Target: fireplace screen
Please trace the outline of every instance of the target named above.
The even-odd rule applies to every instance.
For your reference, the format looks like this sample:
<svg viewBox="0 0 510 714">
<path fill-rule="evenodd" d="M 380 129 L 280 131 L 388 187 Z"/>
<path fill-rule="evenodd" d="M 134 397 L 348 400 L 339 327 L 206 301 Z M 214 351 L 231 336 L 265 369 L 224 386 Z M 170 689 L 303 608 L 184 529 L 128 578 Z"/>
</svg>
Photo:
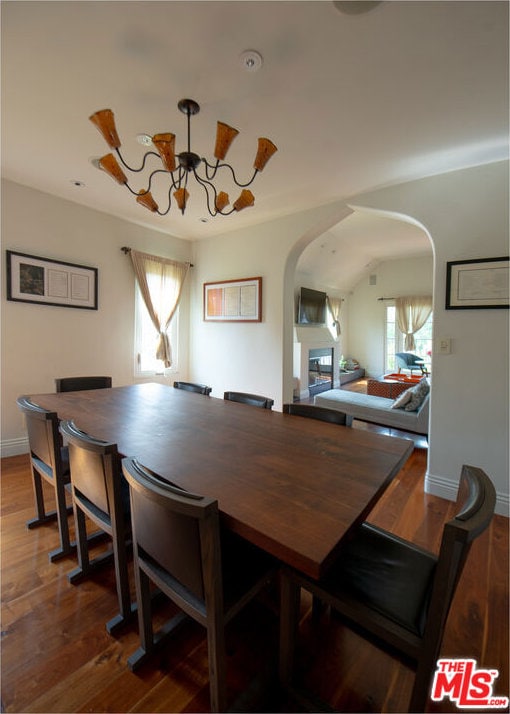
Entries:
<svg viewBox="0 0 510 714">
<path fill-rule="evenodd" d="M 310 396 L 333 388 L 333 348 L 318 348 L 309 350 L 308 385 Z"/>
</svg>

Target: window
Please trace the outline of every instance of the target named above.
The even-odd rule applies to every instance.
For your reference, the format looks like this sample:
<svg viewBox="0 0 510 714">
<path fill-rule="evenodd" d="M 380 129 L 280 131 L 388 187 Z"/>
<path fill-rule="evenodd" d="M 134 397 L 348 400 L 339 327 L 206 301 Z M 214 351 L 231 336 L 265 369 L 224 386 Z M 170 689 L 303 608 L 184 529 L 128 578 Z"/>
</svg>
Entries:
<svg viewBox="0 0 510 714">
<path fill-rule="evenodd" d="M 404 346 L 404 336 L 397 327 L 396 320 L 396 309 L 394 305 L 387 305 L 386 310 L 385 361 L 385 371 L 390 372 L 396 371 L 395 360 L 395 353 L 405 351 Z M 432 351 L 432 335 L 433 315 L 432 311 L 424 326 L 415 334 L 416 354 L 429 362 Z"/>
<path fill-rule="evenodd" d="M 155 355 L 158 334 L 153 324 L 143 300 L 138 284 L 136 284 L 135 295 L 135 343 L 134 347 L 135 367 L 135 376 L 148 376 L 156 374 L 170 374 L 178 371 L 178 333 L 179 311 L 178 307 L 169 327 L 168 333 L 172 350 L 172 366 L 166 370 L 162 360 L 158 360 Z"/>
</svg>

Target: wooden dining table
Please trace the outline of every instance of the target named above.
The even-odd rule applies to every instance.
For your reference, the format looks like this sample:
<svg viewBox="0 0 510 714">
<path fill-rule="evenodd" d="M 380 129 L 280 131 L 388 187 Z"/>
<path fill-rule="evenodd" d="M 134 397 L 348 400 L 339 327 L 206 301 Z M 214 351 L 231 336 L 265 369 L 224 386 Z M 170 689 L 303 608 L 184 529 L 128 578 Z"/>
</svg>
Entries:
<svg viewBox="0 0 510 714">
<path fill-rule="evenodd" d="M 73 420 L 78 428 L 97 438 L 116 443 L 121 454 L 137 458 L 142 464 L 181 488 L 217 499 L 222 521 L 225 526 L 288 565 L 313 578 L 320 578 L 332 562 L 343 539 L 349 531 L 365 519 L 412 452 L 414 445 L 411 440 L 383 435 L 192 393 L 156 383 L 75 392 L 31 395 L 31 400 L 42 407 L 57 412 L 59 419 Z"/>
</svg>

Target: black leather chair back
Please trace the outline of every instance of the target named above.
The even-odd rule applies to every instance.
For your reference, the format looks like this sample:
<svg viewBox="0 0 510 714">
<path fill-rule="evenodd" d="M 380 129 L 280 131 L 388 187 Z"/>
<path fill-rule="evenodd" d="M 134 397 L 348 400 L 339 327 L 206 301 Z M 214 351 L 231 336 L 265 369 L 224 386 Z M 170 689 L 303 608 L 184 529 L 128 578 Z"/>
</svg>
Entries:
<svg viewBox="0 0 510 714">
<path fill-rule="evenodd" d="M 231 391 L 226 391 L 224 394 L 224 399 L 262 408 L 271 409 L 274 403 L 274 400 L 260 395 Z"/>
<path fill-rule="evenodd" d="M 84 377 L 77 377 L 59 378 L 55 380 L 56 392 L 61 392 L 78 391 L 95 389 L 108 388 L 112 387 L 112 378 L 107 376 L 88 376 Z"/>
<path fill-rule="evenodd" d="M 202 384 L 193 383 L 180 381 L 174 381 L 173 386 L 175 388 L 193 392 L 208 396 L 211 392 L 212 388 L 206 385 Z"/>
<path fill-rule="evenodd" d="M 352 423 L 352 418 L 350 418 L 343 412 L 327 408 L 304 403 L 290 403 L 283 405 L 283 413 L 310 418 L 338 425 L 350 426 Z"/>
</svg>

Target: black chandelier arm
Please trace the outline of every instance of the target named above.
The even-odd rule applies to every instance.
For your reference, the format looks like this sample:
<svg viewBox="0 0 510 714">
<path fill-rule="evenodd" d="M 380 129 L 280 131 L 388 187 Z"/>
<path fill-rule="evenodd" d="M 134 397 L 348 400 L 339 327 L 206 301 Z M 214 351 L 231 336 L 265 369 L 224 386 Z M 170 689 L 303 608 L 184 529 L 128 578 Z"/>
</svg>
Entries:
<svg viewBox="0 0 510 714">
<path fill-rule="evenodd" d="M 193 173 L 196 180 L 202 187 L 206 195 L 207 208 L 210 215 L 213 217 L 219 214 L 226 216 L 231 215 L 235 210 L 233 206 L 229 211 L 219 210 L 216 208 L 216 204 L 217 192 L 215 186 L 208 180 L 204 179 L 198 175 L 195 169 L 193 169 Z M 214 210 L 211 210 L 209 188 L 212 190 L 214 197 Z"/>
<path fill-rule="evenodd" d="M 155 169 L 149 176 L 147 189 L 141 189 L 143 193 L 151 191 L 152 185 L 152 181 L 154 176 L 161 173 L 171 177 L 171 182 L 170 192 L 172 188 L 177 189 L 180 184 L 180 176 L 178 185 L 175 181 L 172 173 L 164 169 Z M 136 196 L 140 195 L 140 190 L 135 190 L 130 187 L 128 183 L 124 184 L 132 194 Z"/>
<path fill-rule="evenodd" d="M 116 148 L 115 151 L 123 166 L 130 171 L 134 173 L 140 173 L 145 169 L 145 165 L 147 160 L 149 156 L 154 156 L 160 160 L 162 159 L 159 154 L 155 152 L 149 151 L 144 154 L 141 167 L 137 168 L 131 167 L 123 158 L 119 148 Z"/>
<path fill-rule="evenodd" d="M 225 168 L 229 169 L 232 175 L 233 180 L 238 187 L 243 188 L 250 186 L 253 182 L 258 172 L 258 169 L 255 169 L 252 177 L 247 183 L 242 183 L 238 181 L 234 171 L 233 167 L 226 163 L 222 163 L 220 164 L 218 160 L 215 165 L 210 163 L 204 158 L 202 158 L 202 161 L 205 165 L 206 177 L 209 182 L 214 178 L 216 174 L 219 169 Z"/>
<path fill-rule="evenodd" d="M 172 188 L 175 186 L 171 186 L 169 189 L 168 194 L 168 205 L 165 211 L 162 211 L 158 208 L 156 212 L 159 216 L 164 216 L 168 214 L 171 208 L 172 202 L 171 198 L 171 194 Z"/>
</svg>

